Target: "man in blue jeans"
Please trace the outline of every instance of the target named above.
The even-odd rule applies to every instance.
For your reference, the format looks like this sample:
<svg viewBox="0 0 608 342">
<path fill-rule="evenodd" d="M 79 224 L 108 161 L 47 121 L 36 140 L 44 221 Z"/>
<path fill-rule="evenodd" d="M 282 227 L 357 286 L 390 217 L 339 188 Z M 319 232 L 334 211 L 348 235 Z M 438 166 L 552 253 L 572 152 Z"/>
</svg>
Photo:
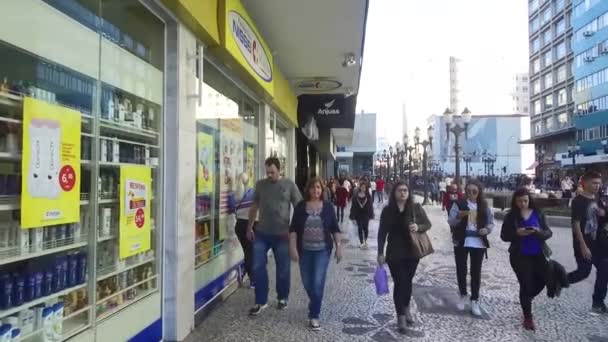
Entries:
<svg viewBox="0 0 608 342">
<path fill-rule="evenodd" d="M 247 230 L 247 236 L 253 243 L 253 272 L 256 281 L 255 292 L 255 306 L 249 310 L 249 314 L 253 316 L 257 315 L 267 307 L 268 300 L 269 282 L 267 268 L 267 252 L 272 249 L 276 265 L 276 289 L 278 297 L 277 309 L 282 310 L 287 308 L 287 303 L 290 287 L 289 229 L 291 206 L 296 204 L 302 200 L 302 196 L 294 182 L 280 176 L 280 161 L 273 156 L 265 160 L 266 173 L 267 177 L 257 182 L 255 187 L 254 202 L 249 211 L 249 224 Z M 253 224 L 259 212 L 259 219 L 254 233 Z"/>
</svg>

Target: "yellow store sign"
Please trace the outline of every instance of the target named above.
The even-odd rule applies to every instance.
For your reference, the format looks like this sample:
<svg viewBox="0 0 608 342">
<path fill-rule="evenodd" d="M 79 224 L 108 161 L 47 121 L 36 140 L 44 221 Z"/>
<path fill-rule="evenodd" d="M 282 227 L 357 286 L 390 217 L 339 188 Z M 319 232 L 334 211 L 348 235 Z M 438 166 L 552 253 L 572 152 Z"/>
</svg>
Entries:
<svg viewBox="0 0 608 342">
<path fill-rule="evenodd" d="M 222 44 L 224 48 L 263 88 L 269 95 L 273 96 L 274 92 L 273 77 L 273 60 L 270 50 L 255 26 L 251 18 L 239 0 L 222 0 L 220 10 L 220 28 Z"/>
<path fill-rule="evenodd" d="M 77 222 L 80 220 L 80 157 L 81 115 L 78 111 L 31 98 L 24 98 L 23 117 L 21 221 L 21 228 L 29 228 Z"/>
<path fill-rule="evenodd" d="M 119 241 L 119 258 L 123 259 L 149 250 L 151 245 L 150 215 L 151 205 L 150 201 L 151 181 L 151 171 L 150 167 L 140 166 L 121 166 L 120 171 L 120 218 Z"/>
</svg>

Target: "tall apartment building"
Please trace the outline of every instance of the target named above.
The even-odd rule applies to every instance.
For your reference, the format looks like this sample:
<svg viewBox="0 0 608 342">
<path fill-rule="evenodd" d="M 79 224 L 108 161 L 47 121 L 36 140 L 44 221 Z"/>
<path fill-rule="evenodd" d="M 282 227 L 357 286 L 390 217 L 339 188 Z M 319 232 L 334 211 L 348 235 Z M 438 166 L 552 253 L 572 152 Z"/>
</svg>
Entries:
<svg viewBox="0 0 608 342">
<path fill-rule="evenodd" d="M 573 54 L 571 50 L 571 43 L 573 32 L 570 22 L 573 8 L 571 0 L 529 0 L 529 34 L 530 54 L 529 58 L 530 66 L 530 97 L 531 139 L 521 143 L 534 143 L 537 153 L 537 176 L 544 177 L 551 173 L 556 174 L 561 169 L 563 159 L 568 159 L 568 147 L 575 142 L 575 131 L 572 118 L 574 110 L 573 93 L 574 79 L 572 73 Z"/>
<path fill-rule="evenodd" d="M 513 105 L 512 109 L 514 114 L 529 114 L 530 99 L 529 96 L 529 73 L 517 73 L 513 78 L 513 87 L 511 95 L 513 101 Z"/>
<path fill-rule="evenodd" d="M 459 78 L 459 64 L 461 60 L 455 57 L 451 56 L 449 58 L 449 64 L 450 74 L 449 72 L 450 80 L 450 109 L 456 113 L 459 113 L 459 105 L 460 99 L 459 95 L 460 91 Z"/>
<path fill-rule="evenodd" d="M 608 162 L 608 5 L 608 1 L 592 0 L 574 0 L 572 17 L 573 35 L 572 47 L 574 54 L 575 103 L 576 107 L 574 122 L 576 129 L 576 138 L 580 153 L 571 160 L 577 164 L 587 165 L 591 164 L 604 163 Z"/>
</svg>

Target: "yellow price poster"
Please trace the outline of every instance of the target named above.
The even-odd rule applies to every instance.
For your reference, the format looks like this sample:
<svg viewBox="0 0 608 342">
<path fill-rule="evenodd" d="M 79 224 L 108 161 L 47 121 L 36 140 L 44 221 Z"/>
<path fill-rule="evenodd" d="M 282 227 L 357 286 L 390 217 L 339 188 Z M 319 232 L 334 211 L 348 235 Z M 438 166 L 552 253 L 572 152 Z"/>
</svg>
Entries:
<svg viewBox="0 0 608 342">
<path fill-rule="evenodd" d="M 213 135 L 200 132 L 197 135 L 198 160 L 197 191 L 198 194 L 206 194 L 214 191 L 214 169 L 215 165 L 214 160 L 215 156 Z"/>
<path fill-rule="evenodd" d="M 29 228 L 77 222 L 80 220 L 80 181 L 81 173 L 80 164 L 81 112 L 32 98 L 26 97 L 23 104 L 22 165 L 21 228 Z"/>
<path fill-rule="evenodd" d="M 144 166 L 121 166 L 120 171 L 120 218 L 119 241 L 119 257 L 122 259 L 147 251 L 151 248 L 151 232 L 150 228 L 151 210 L 150 196 L 151 186 L 151 168 Z"/>
</svg>

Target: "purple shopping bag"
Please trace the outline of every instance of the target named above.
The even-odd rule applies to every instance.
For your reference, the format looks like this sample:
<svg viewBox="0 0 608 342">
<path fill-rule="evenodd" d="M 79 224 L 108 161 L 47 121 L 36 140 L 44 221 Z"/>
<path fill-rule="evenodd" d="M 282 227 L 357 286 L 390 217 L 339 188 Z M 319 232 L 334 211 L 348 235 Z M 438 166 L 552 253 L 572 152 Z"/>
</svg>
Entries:
<svg viewBox="0 0 608 342">
<path fill-rule="evenodd" d="M 378 296 L 380 296 L 385 295 L 389 293 L 388 280 L 388 276 L 386 270 L 382 265 L 378 265 L 376 269 L 374 279 L 376 288 L 376 292 Z"/>
</svg>

